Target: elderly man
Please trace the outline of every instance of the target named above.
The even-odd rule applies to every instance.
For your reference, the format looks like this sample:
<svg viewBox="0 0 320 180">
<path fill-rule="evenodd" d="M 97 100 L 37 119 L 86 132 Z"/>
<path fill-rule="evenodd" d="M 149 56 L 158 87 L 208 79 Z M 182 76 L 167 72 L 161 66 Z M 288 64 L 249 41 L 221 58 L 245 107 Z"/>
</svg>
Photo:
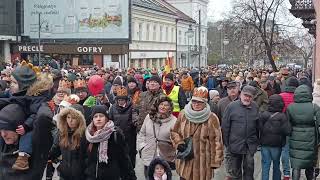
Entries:
<svg viewBox="0 0 320 180">
<path fill-rule="evenodd" d="M 253 180 L 254 168 L 254 155 L 257 150 L 258 142 L 258 131 L 257 133 L 258 124 L 257 126 L 259 115 L 259 109 L 256 103 L 253 102 L 253 98 L 255 94 L 256 89 L 254 87 L 247 85 L 243 89 L 240 95 L 240 100 L 235 101 L 230 104 L 225 110 L 222 122 L 222 128 L 223 140 L 226 150 L 229 154 L 229 161 L 227 161 L 231 178 L 234 180 L 238 180 L 242 179 L 247 180 Z"/>
</svg>

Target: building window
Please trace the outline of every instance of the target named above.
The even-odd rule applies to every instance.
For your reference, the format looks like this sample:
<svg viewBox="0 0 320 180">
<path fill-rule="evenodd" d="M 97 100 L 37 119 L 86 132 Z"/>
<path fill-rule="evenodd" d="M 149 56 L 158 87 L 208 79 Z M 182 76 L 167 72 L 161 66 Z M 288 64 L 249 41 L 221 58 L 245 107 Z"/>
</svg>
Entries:
<svg viewBox="0 0 320 180">
<path fill-rule="evenodd" d="M 187 45 L 187 36 L 185 32 L 184 37 L 184 44 Z"/>
<path fill-rule="evenodd" d="M 175 33 L 174 28 L 171 28 L 171 38 L 172 36 L 171 42 L 175 42 Z"/>
<path fill-rule="evenodd" d="M 147 24 L 146 36 L 146 40 L 149 41 L 150 37 L 149 39 L 150 33 L 150 24 Z"/>
<path fill-rule="evenodd" d="M 169 29 L 170 28 L 166 27 L 166 31 L 165 35 L 166 33 L 166 37 L 165 41 L 168 42 L 169 42 Z"/>
<path fill-rule="evenodd" d="M 79 55 L 80 63 L 80 65 L 93 65 L 93 55 Z"/>
<path fill-rule="evenodd" d="M 162 42 L 163 40 L 163 26 L 160 26 L 160 40 L 158 41 Z"/>
<path fill-rule="evenodd" d="M 153 41 L 156 41 L 157 27 L 155 24 L 153 27 Z"/>
<path fill-rule="evenodd" d="M 132 36 L 133 41 L 135 38 L 135 24 L 136 23 L 132 22 L 131 30 Z"/>
<path fill-rule="evenodd" d="M 205 47 L 205 33 L 206 32 L 202 31 L 202 43 L 201 41 L 203 47 L 204 45 Z"/>
<path fill-rule="evenodd" d="M 178 44 L 181 45 L 182 43 L 182 33 L 180 29 L 178 32 Z"/>
<path fill-rule="evenodd" d="M 141 42 L 142 38 L 142 23 L 139 23 L 139 27 L 138 36 L 138 40 L 140 40 Z"/>
</svg>

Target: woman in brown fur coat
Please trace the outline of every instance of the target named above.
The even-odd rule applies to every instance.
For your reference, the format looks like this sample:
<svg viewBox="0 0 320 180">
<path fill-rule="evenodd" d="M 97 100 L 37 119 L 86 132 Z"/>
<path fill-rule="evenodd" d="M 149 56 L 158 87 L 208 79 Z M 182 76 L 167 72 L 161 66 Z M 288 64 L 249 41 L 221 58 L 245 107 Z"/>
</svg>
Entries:
<svg viewBox="0 0 320 180">
<path fill-rule="evenodd" d="M 181 180 L 211 180 L 213 176 L 213 170 L 220 167 L 223 159 L 223 146 L 220 126 L 218 117 L 210 111 L 210 107 L 207 102 L 208 96 L 208 91 L 205 87 L 201 87 L 194 90 L 192 100 L 187 104 L 185 108 L 180 114 L 176 122 L 174 127 L 171 131 L 171 139 L 175 148 L 180 152 L 185 151 L 187 147 L 184 143 L 184 139 L 192 136 L 194 157 L 190 160 L 176 159 L 176 170 L 179 175 Z"/>
</svg>

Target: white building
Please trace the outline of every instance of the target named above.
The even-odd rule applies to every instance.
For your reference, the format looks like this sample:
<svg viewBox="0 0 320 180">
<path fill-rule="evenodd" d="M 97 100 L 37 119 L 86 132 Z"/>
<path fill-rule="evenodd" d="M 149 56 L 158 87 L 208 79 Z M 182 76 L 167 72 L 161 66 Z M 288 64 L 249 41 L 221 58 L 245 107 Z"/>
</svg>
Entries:
<svg viewBox="0 0 320 180">
<path fill-rule="evenodd" d="M 207 64 L 207 20 L 208 22 L 207 15 L 207 8 L 209 1 L 207 0 L 165 0 L 181 11 L 193 19 L 199 24 L 199 9 L 201 12 L 201 34 L 200 38 L 201 46 L 200 50 L 201 54 L 200 59 L 201 63 L 200 65 L 202 66 L 206 66 Z M 196 52 L 198 52 L 199 48 L 198 49 L 199 43 L 199 25 L 193 25 L 192 27 L 195 34 L 193 41 L 195 41 L 193 45 L 191 56 L 191 66 L 195 67 L 199 66 L 199 62 L 198 56 Z M 180 43 L 178 39 L 178 44 L 181 45 L 186 44 L 185 38 L 189 39 L 184 35 L 185 30 L 185 26 L 180 28 L 182 28 L 180 34 L 179 32 L 179 27 L 178 30 L 178 35 L 179 33 L 182 37 Z"/>
<path fill-rule="evenodd" d="M 152 68 L 154 67 L 159 68 L 164 66 L 166 61 L 167 57 L 173 57 L 175 62 L 176 56 L 176 21 L 177 17 L 174 12 L 171 11 L 163 5 L 163 4 L 156 0 L 132 0 L 132 22 L 131 26 L 132 38 L 132 42 L 129 47 L 129 66 L 137 68 Z"/>
</svg>

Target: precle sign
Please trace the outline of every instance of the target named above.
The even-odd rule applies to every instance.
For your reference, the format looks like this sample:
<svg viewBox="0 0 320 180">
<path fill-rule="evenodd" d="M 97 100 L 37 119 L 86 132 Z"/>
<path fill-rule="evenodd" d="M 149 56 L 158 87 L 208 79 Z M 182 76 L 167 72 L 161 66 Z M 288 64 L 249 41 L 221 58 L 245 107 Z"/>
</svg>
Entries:
<svg viewBox="0 0 320 180">
<path fill-rule="evenodd" d="M 89 46 L 91 47 L 77 47 L 77 52 L 82 53 L 102 53 L 103 47 L 95 47 Z"/>
<path fill-rule="evenodd" d="M 33 45 L 19 45 L 18 48 L 19 52 L 39 52 L 39 46 Z M 45 51 L 43 49 L 43 47 L 41 44 L 40 48 L 40 52 L 41 52 Z"/>
</svg>

